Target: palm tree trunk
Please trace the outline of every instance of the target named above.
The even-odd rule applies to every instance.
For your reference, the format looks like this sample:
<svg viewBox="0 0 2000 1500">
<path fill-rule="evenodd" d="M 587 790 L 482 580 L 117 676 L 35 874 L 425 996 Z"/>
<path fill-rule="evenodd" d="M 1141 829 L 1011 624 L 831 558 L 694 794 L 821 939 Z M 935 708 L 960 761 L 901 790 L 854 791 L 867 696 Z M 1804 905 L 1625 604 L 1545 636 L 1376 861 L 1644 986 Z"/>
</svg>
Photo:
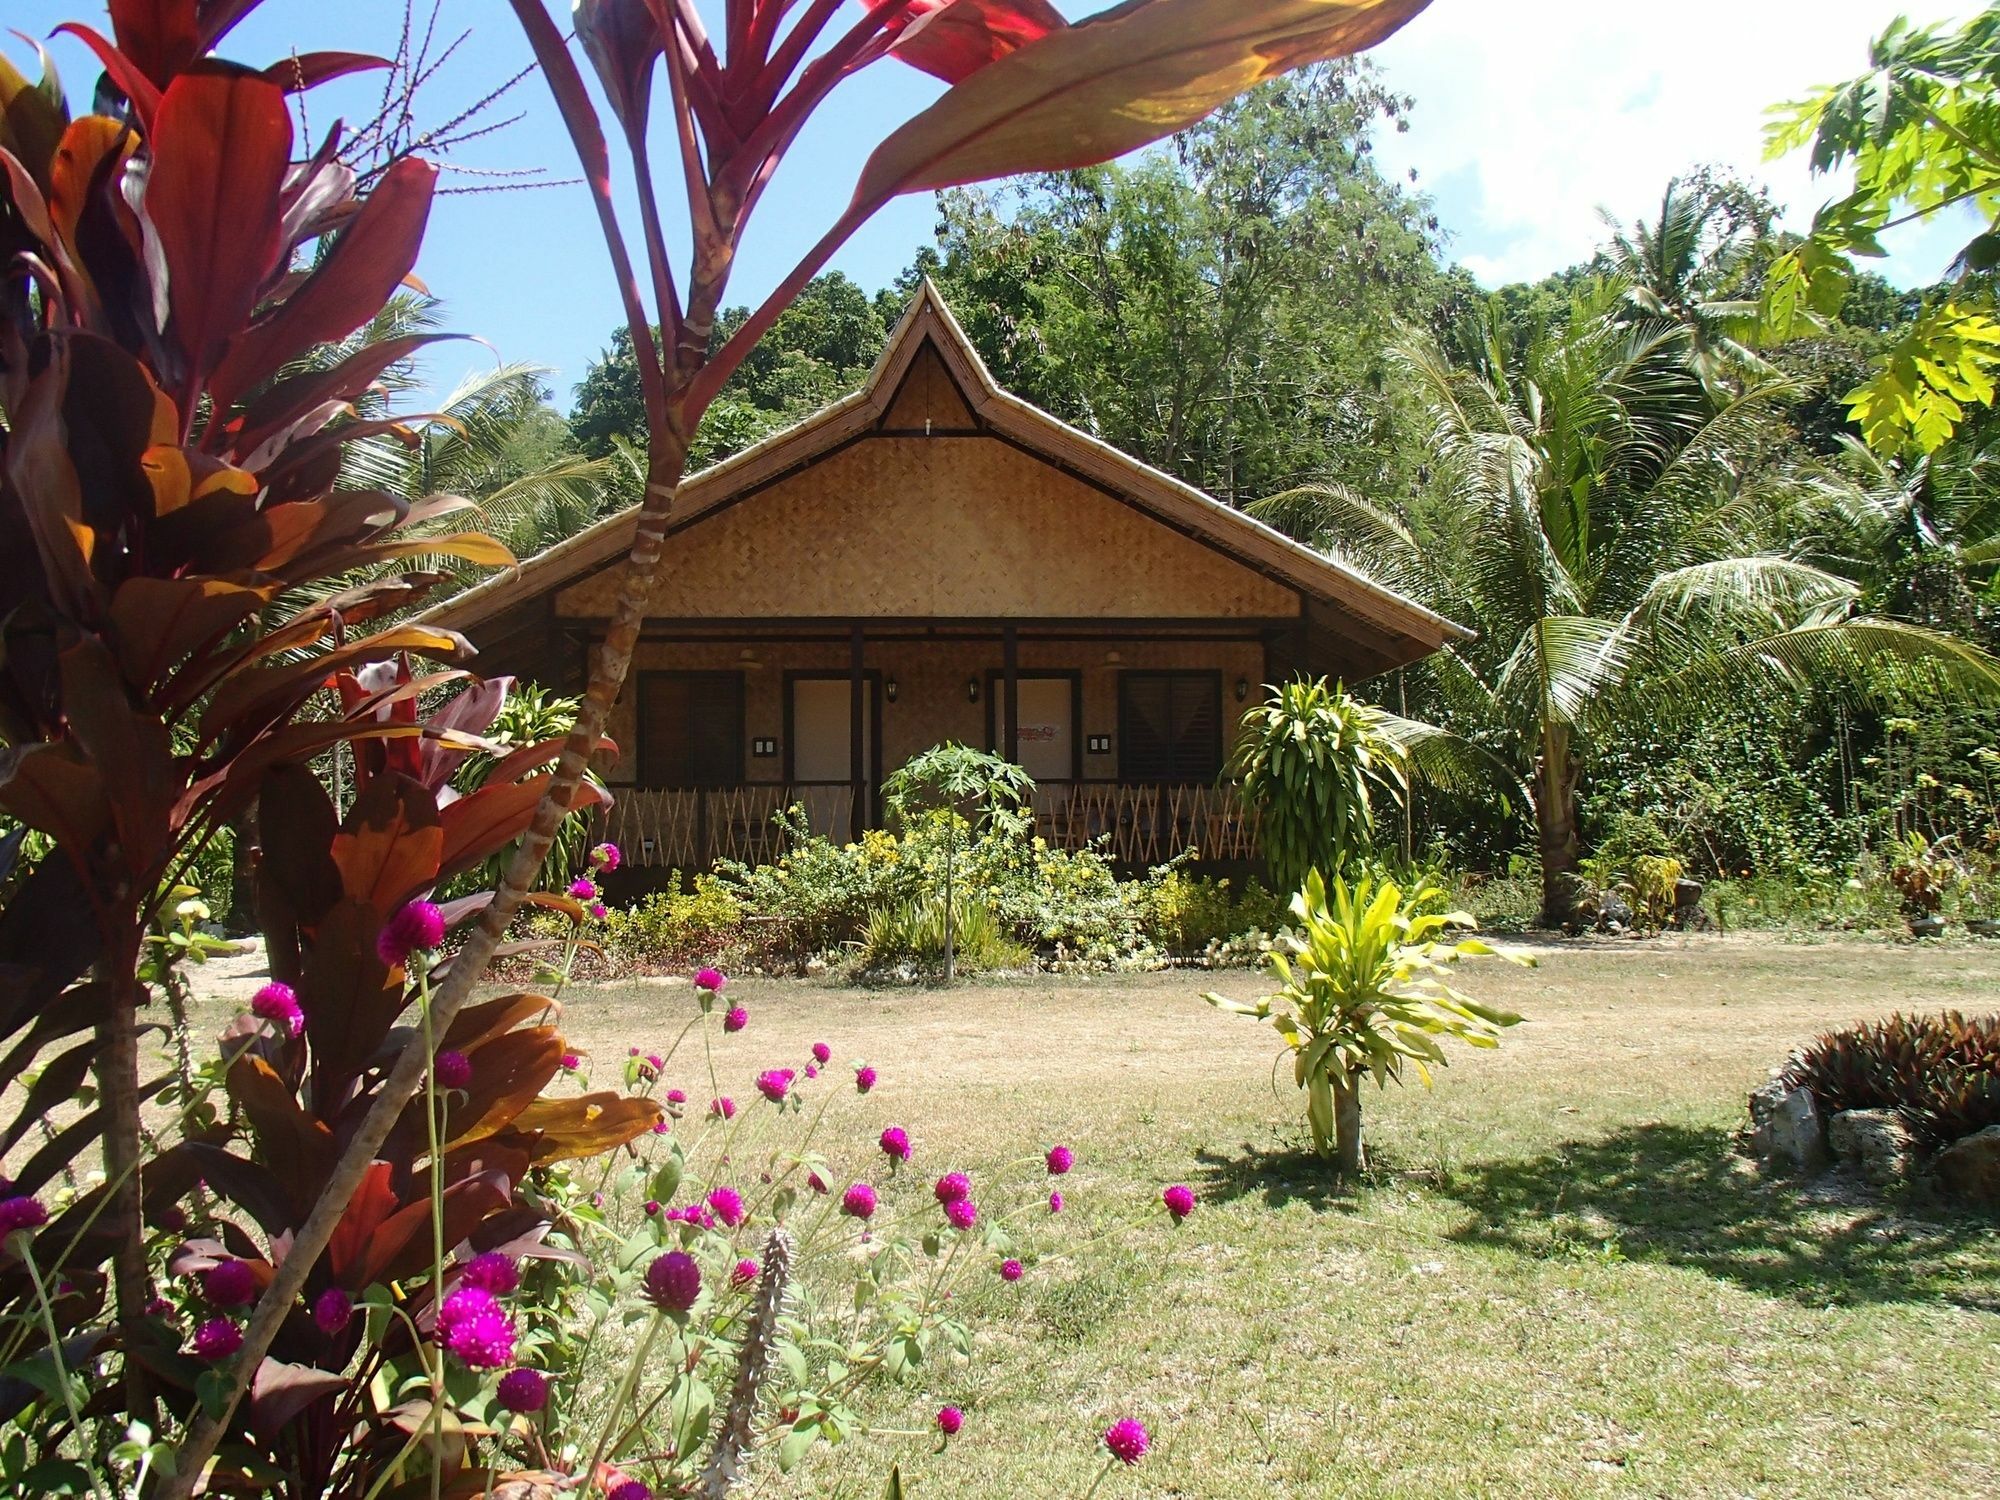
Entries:
<svg viewBox="0 0 2000 1500">
<path fill-rule="evenodd" d="M 1556 929 L 1567 924 L 1576 907 L 1580 846 L 1576 800 L 1577 768 L 1573 757 L 1570 726 L 1552 723 L 1544 724 L 1542 753 L 1537 763 L 1533 789 L 1539 839 L 1543 890 L 1542 925 Z"/>
</svg>

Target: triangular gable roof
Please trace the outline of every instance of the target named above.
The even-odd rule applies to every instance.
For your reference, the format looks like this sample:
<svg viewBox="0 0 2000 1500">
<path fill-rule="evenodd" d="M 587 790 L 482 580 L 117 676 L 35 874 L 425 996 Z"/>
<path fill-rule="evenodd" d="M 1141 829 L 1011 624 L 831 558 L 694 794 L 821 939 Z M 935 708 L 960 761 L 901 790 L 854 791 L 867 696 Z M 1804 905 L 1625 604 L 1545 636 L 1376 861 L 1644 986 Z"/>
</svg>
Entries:
<svg viewBox="0 0 2000 1500">
<path fill-rule="evenodd" d="M 969 419 L 974 429 L 1000 438 L 1133 504 L 1156 519 L 1294 588 L 1340 616 L 1352 616 L 1369 634 L 1394 641 L 1391 654 L 1409 662 L 1472 633 L 1349 567 L 1042 411 L 998 386 L 933 284 L 926 277 L 860 389 L 682 482 L 669 521 L 669 534 L 872 431 L 957 430 Z M 519 602 L 617 560 L 629 549 L 636 524 L 636 505 L 610 516 L 521 564 L 429 609 L 423 618 L 464 632 Z"/>
</svg>

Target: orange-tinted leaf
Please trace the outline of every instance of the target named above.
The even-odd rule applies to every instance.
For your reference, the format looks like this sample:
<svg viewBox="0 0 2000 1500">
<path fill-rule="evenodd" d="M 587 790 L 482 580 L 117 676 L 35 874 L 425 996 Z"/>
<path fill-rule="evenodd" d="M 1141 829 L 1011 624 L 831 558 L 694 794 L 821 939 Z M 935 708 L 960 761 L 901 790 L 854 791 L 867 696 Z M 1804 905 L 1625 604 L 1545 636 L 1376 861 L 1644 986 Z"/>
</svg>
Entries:
<svg viewBox="0 0 2000 1500">
<path fill-rule="evenodd" d="M 95 842 L 111 826 L 111 813 L 100 772 L 68 745 L 33 743 L 21 746 L 0 748 L 0 811 L 55 839 L 75 861 L 86 861 Z"/>
<path fill-rule="evenodd" d="M 152 687 L 169 669 L 203 644 L 217 640 L 256 614 L 277 592 L 276 586 L 247 584 L 216 577 L 153 578 L 131 577 L 113 595 L 110 615 L 125 679 L 142 690 Z"/>
<path fill-rule="evenodd" d="M 251 1416 L 256 1427 L 268 1442 L 274 1440 L 284 1428 L 315 1402 L 348 1388 L 348 1378 L 340 1374 L 267 1357 L 260 1362 L 253 1378 L 250 1391 Z"/>
<path fill-rule="evenodd" d="M 292 1193 L 295 1207 L 302 1213 L 310 1207 L 339 1152 L 331 1131 L 299 1106 L 290 1088 L 262 1057 L 242 1056 L 230 1067 L 227 1077 L 228 1092 L 242 1109 L 256 1134 L 259 1157 Z"/>
<path fill-rule="evenodd" d="M 389 366 L 412 355 L 429 344 L 456 336 L 443 334 L 419 334 L 368 344 L 329 369 L 286 378 L 258 396 L 227 429 L 229 451 L 245 457 L 287 431 L 304 415 L 320 410 L 330 402 L 349 402 L 361 395 Z"/>
<path fill-rule="evenodd" d="M 441 879 L 470 869 L 526 832 L 551 778 L 537 775 L 519 783 L 491 782 L 443 807 L 440 814 L 445 836 L 438 874 Z M 589 782 L 579 783 L 571 803 L 571 810 L 588 807 L 603 799 L 601 793 Z"/>
<path fill-rule="evenodd" d="M 559 1072 L 564 1042 L 552 1027 L 542 1026 L 506 1032 L 468 1051 L 473 1073 L 461 1099 L 454 1099 L 445 1112 L 445 1143 L 454 1148 L 492 1136 L 512 1122 Z"/>
<path fill-rule="evenodd" d="M 99 115 L 89 115 L 72 122 L 63 133 L 52 160 L 48 196 L 49 217 L 56 233 L 74 256 L 79 230 L 91 193 L 116 180 L 116 175 L 138 146 L 138 136 L 126 123 Z"/>
<path fill-rule="evenodd" d="M 439 876 L 439 854 L 445 839 L 433 797 L 411 779 L 391 774 L 374 777 L 357 799 L 332 847 L 346 896 L 369 905 L 384 920 L 419 890 L 429 887 Z"/>
<path fill-rule="evenodd" d="M 471 650 L 463 637 L 454 632 L 412 624 L 391 628 L 363 641 L 298 662 L 257 668 L 232 676 L 218 688 L 201 716 L 203 736 L 212 737 L 252 724 L 267 722 L 317 687 L 330 674 L 360 662 L 379 660 L 400 650 L 451 658 Z"/>
<path fill-rule="evenodd" d="M 432 1259 L 431 1206 L 427 1194 L 399 1209 L 382 1224 L 367 1249 L 361 1284 L 410 1276 L 427 1266 Z M 482 1173 L 446 1187 L 442 1196 L 445 1246 L 451 1248 L 467 1237 L 481 1222 L 509 1206 L 511 1185 L 500 1173 Z"/>
<path fill-rule="evenodd" d="M 439 1049 L 468 1052 L 526 1022 L 547 1014 L 552 1017 L 560 1014 L 561 1005 L 548 997 L 529 993 L 518 993 L 466 1006 L 459 1013 L 438 1042 Z"/>
<path fill-rule="evenodd" d="M 147 874 L 171 837 L 170 818 L 181 786 L 169 733 L 159 718 L 135 712 L 111 651 L 98 636 L 82 636 L 59 653 L 63 698 L 73 739 L 96 766 L 107 787 L 117 789 L 111 801 L 120 862 L 134 877 Z"/>
<path fill-rule="evenodd" d="M 65 128 L 65 114 L 60 102 L 28 79 L 0 54 L 0 145 L 27 166 L 41 187 L 48 188 L 49 164 Z"/>
<path fill-rule="evenodd" d="M 330 1268 L 336 1281 L 350 1291 L 359 1291 L 367 1285 L 367 1279 L 358 1274 L 363 1267 L 369 1247 L 382 1223 L 396 1210 L 397 1202 L 391 1184 L 392 1168 L 388 1162 L 376 1161 L 371 1163 L 329 1241 L 328 1254 Z"/>
<path fill-rule="evenodd" d="M 1382 41 L 1425 7 L 1427 0 L 1136 0 L 1095 19 L 1047 35 L 970 74 L 884 140 L 863 169 L 856 204 L 1028 172 L 1063 170 L 1107 161 L 1184 128 L 1260 82 L 1313 62 L 1357 52 Z"/>
<path fill-rule="evenodd" d="M 596 1155 L 626 1143 L 647 1132 L 664 1117 L 659 1105 L 648 1098 L 604 1091 L 571 1098 L 537 1100 L 525 1108 L 496 1140 L 505 1144 L 519 1144 L 537 1164 Z"/>
<path fill-rule="evenodd" d="M 364 1063 L 379 1050 L 407 1000 L 400 972 L 388 970 L 375 949 L 383 918 L 371 905 L 345 897 L 328 910 L 318 924 L 299 988 L 313 1058 L 313 1100 L 330 1119 L 344 1106 L 347 1088 Z"/>
</svg>

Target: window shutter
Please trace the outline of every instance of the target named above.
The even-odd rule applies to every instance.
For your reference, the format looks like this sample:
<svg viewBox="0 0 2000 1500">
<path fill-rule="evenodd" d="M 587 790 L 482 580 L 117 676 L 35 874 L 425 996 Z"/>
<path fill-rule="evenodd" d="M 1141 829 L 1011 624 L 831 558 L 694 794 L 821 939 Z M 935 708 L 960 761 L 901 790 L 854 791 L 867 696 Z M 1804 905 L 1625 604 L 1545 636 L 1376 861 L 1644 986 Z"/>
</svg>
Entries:
<svg viewBox="0 0 2000 1500">
<path fill-rule="evenodd" d="M 642 675 L 640 695 L 641 776 L 643 785 L 659 788 L 732 786 L 743 781 L 743 679 L 738 672 L 661 672 Z"/>
<path fill-rule="evenodd" d="M 1120 780 L 1130 783 L 1180 784 L 1213 782 L 1220 772 L 1221 746 L 1220 677 L 1213 672 L 1127 672 L 1120 675 Z"/>
</svg>

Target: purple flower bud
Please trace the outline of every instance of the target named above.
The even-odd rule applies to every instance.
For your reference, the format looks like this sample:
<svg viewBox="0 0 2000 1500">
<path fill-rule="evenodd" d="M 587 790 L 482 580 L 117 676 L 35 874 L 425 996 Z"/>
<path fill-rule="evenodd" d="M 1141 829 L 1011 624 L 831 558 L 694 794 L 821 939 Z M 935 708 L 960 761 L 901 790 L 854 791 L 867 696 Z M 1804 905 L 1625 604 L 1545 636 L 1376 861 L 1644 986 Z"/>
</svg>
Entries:
<svg viewBox="0 0 2000 1500">
<path fill-rule="evenodd" d="M 519 1285 L 519 1275 L 515 1260 L 498 1251 L 479 1254 L 466 1262 L 460 1276 L 460 1285 L 479 1288 L 498 1296 L 510 1295 Z"/>
<path fill-rule="evenodd" d="M 870 1066 L 864 1065 L 856 1069 L 856 1088 L 859 1093 L 866 1094 L 872 1090 L 877 1080 L 876 1070 Z"/>
<path fill-rule="evenodd" d="M 472 1080 L 473 1069 L 469 1059 L 462 1053 L 452 1049 L 437 1054 L 433 1063 L 434 1079 L 437 1087 L 447 1090 L 458 1090 L 466 1088 Z"/>
<path fill-rule="evenodd" d="M 865 1182 L 858 1182 L 851 1185 L 842 1196 L 842 1211 L 852 1217 L 865 1221 L 871 1218 L 877 1208 L 877 1198 L 874 1188 Z"/>
<path fill-rule="evenodd" d="M 738 1033 L 748 1025 L 748 1010 L 739 1005 L 733 1007 L 726 1013 L 723 1023 L 723 1028 L 726 1033 Z"/>
<path fill-rule="evenodd" d="M 1176 1184 L 1165 1189 L 1162 1194 L 1162 1202 L 1176 1223 L 1180 1222 L 1190 1215 L 1194 1210 L 1196 1202 L 1195 1196 L 1191 1189 L 1185 1185 Z"/>
<path fill-rule="evenodd" d="M 1114 1423 L 1103 1435 L 1104 1444 L 1114 1458 L 1129 1466 L 1137 1463 L 1148 1451 L 1150 1440 L 1145 1427 L 1135 1419 L 1127 1418 Z"/>
<path fill-rule="evenodd" d="M 701 1291 L 701 1271 L 694 1259 L 683 1251 L 673 1250 L 660 1255 L 648 1266 L 643 1279 L 645 1296 L 658 1307 L 668 1312 L 686 1312 L 693 1306 Z"/>
<path fill-rule="evenodd" d="M 907 1132 L 900 1126 L 892 1126 L 882 1132 L 879 1142 L 880 1149 L 893 1160 L 899 1162 L 906 1162 L 911 1158 L 912 1148 Z"/>
<path fill-rule="evenodd" d="M 196 1357 L 206 1362 L 213 1363 L 224 1360 L 235 1354 L 243 1345 L 242 1333 L 235 1323 L 225 1318 L 216 1318 L 204 1322 L 196 1329 L 193 1342 L 193 1351 Z"/>
<path fill-rule="evenodd" d="M 936 1413 L 936 1424 L 943 1435 L 948 1438 L 957 1435 L 962 1427 L 964 1419 L 962 1411 L 954 1406 L 944 1406 Z"/>
<path fill-rule="evenodd" d="M 393 914 L 378 936 L 377 951 L 383 962 L 392 967 L 404 964 L 413 952 L 434 950 L 442 943 L 445 929 L 442 913 L 436 905 L 427 901 L 414 901 L 406 904 Z"/>
<path fill-rule="evenodd" d="M 258 1278 L 250 1266 L 240 1259 L 223 1259 L 201 1273 L 202 1291 L 207 1300 L 217 1308 L 230 1309 L 246 1306 L 256 1299 L 259 1289 Z"/>
<path fill-rule="evenodd" d="M 497 1388 L 497 1396 L 502 1406 L 515 1413 L 530 1414 L 543 1410 L 548 1401 L 548 1383 L 540 1372 L 525 1368 L 516 1368 L 500 1379 Z"/>
<path fill-rule="evenodd" d="M 328 1336 L 338 1334 L 348 1325 L 354 1310 L 353 1300 L 346 1291 L 338 1287 L 327 1287 L 313 1302 L 311 1315 L 316 1326 Z"/>
<path fill-rule="evenodd" d="M 1050 1148 L 1046 1155 L 1047 1172 L 1052 1175 L 1065 1175 L 1073 1168 L 1074 1157 L 1070 1148 L 1065 1145 L 1057 1145 Z"/>
<path fill-rule="evenodd" d="M 273 1025 L 284 1037 L 295 1037 L 302 1033 L 304 1020 L 302 1009 L 292 988 L 282 982 L 271 982 L 259 988 L 252 997 L 251 1010 L 253 1015 Z"/>
</svg>

